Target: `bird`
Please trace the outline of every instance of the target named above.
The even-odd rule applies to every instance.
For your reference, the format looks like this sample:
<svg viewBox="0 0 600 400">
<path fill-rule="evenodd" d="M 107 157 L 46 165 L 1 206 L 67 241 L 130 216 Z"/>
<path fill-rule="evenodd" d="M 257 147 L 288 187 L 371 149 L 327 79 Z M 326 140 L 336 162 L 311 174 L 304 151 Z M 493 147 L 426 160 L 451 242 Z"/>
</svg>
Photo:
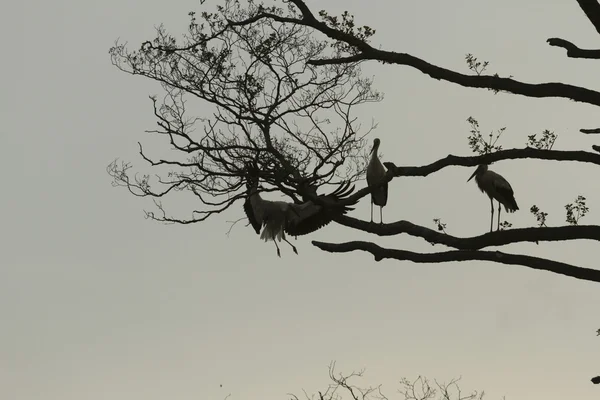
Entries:
<svg viewBox="0 0 600 400">
<path fill-rule="evenodd" d="M 491 207 L 491 213 L 490 232 L 493 232 L 493 225 L 494 209 L 493 200 L 498 201 L 498 230 L 500 225 L 500 221 L 501 205 L 504 205 L 506 212 L 514 212 L 519 209 L 515 199 L 513 189 L 507 180 L 500 175 L 488 169 L 488 164 L 480 164 L 475 171 L 467 181 L 468 183 L 474 176 L 478 187 L 483 192 L 487 194 L 490 199 Z"/>
<path fill-rule="evenodd" d="M 281 257 L 280 249 L 277 243 L 283 240 L 291 246 L 295 254 L 299 254 L 296 248 L 284 235 L 297 236 L 309 234 L 327 225 L 336 217 L 354 209 L 349 205 L 354 205 L 358 200 L 351 204 L 339 206 L 338 202 L 347 198 L 354 191 L 354 184 L 351 188 L 349 182 L 343 183 L 333 192 L 327 195 L 319 195 L 317 199 L 326 204 L 318 204 L 310 200 L 299 203 L 294 203 L 282 201 L 272 201 L 263 199 L 258 192 L 258 179 L 254 177 L 247 177 L 247 184 L 248 194 L 243 206 L 244 211 L 256 233 L 260 234 L 260 238 L 266 242 L 272 240 L 277 248 L 277 256 Z"/>
<path fill-rule="evenodd" d="M 380 144 L 380 138 L 375 138 L 370 152 L 371 156 L 369 164 L 368 164 L 366 177 L 368 186 L 371 187 L 377 186 L 386 175 L 386 170 L 379 159 L 377 154 Z M 374 204 L 380 207 L 380 222 L 382 225 L 382 208 L 387 204 L 388 192 L 388 183 L 379 186 L 371 192 L 371 224 L 373 221 L 373 206 Z"/>
</svg>

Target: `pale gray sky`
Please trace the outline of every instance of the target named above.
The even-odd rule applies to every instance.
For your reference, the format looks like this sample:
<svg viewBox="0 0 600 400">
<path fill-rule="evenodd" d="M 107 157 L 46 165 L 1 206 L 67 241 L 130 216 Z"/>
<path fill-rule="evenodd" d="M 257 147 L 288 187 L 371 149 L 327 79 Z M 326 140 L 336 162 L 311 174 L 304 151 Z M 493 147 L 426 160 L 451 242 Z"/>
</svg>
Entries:
<svg viewBox="0 0 600 400">
<path fill-rule="evenodd" d="M 271 243 L 261 243 L 251 229 L 238 225 L 227 239 L 228 221 L 242 216 L 241 206 L 198 226 L 166 226 L 143 219 L 142 210 L 152 203 L 111 187 L 105 167 L 115 156 L 130 160 L 143 171 L 135 143 L 148 137 L 142 132 L 155 126 L 147 96 L 160 92 L 157 84 L 121 73 L 109 63 L 108 49 L 119 36 L 134 47 L 153 36 L 154 26 L 162 22 L 174 33 L 186 28 L 188 10 L 199 10 L 198 1 L 105 0 L 100 2 L 36 0 L 4 4 L 0 14 L 3 45 L 0 146 L 4 191 L 0 204 L 4 214 L 0 231 L 0 398 L 19 400 L 110 400 L 221 399 L 231 392 L 233 399 L 284 399 L 287 393 L 315 392 L 326 387 L 328 362 L 336 359 L 341 372 L 367 367 L 364 385 L 384 383 L 383 391 L 395 399 L 398 378 L 422 375 L 445 380 L 462 375 L 464 389 L 484 388 L 492 399 L 597 399 L 600 389 L 588 380 L 600 372 L 597 306 L 600 301 L 599 285 L 519 267 L 476 262 L 428 265 L 389 261 L 377 263 L 364 252 L 334 256 L 312 247 L 310 239 L 338 241 L 357 238 L 375 240 L 387 246 L 425 251 L 444 249 L 410 237 L 378 238 L 333 225 L 296 242 L 300 256 L 283 247 L 279 260 Z M 583 47 L 597 47 L 597 34 L 574 1 L 384 1 L 311 1 L 314 11 L 324 7 L 334 14 L 347 9 L 358 16 L 358 22 L 377 28 L 374 43 L 465 72 L 464 55 L 469 52 L 491 63 L 489 70 L 530 82 L 559 81 L 600 89 L 597 62 L 567 59 L 563 50 L 546 45 L 547 37 L 564 37 Z M 365 70 L 387 97 L 382 103 L 357 110 L 361 118 L 377 120 L 384 158 L 400 165 L 424 165 L 450 153 L 468 155 L 466 117 L 475 116 L 485 132 L 507 125 L 503 147 L 523 147 L 527 135 L 549 129 L 559 133 L 556 149 L 589 149 L 596 139 L 576 132 L 581 127 L 600 127 L 599 109 L 562 99 L 534 99 L 465 88 L 433 80 L 409 68 L 371 63 Z M 384 217 L 388 221 L 404 219 L 430 227 L 435 216 L 444 219 L 451 233 L 466 237 L 486 232 L 489 223 L 489 202 L 468 179 L 472 169 L 449 168 L 425 179 L 394 179 Z M 493 167 L 512 183 L 521 210 L 508 219 L 518 228 L 535 223 L 528 209 L 533 203 L 549 213 L 550 225 L 564 224 L 564 205 L 583 193 L 591 210 L 585 223 L 599 223 L 600 191 L 596 186 L 597 174 L 590 165 L 534 161 L 504 161 Z M 527 252 L 592 268 L 598 263 L 596 242 L 511 245 L 506 251 Z M 366 198 L 351 215 L 368 220 L 370 207 Z"/>
</svg>

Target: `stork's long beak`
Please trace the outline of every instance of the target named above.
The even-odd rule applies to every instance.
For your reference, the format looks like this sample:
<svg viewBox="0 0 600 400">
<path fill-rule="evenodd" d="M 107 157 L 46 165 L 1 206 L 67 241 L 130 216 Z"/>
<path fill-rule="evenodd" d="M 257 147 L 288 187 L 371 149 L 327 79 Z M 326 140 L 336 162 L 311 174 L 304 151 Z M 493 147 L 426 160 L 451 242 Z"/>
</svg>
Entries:
<svg viewBox="0 0 600 400">
<path fill-rule="evenodd" d="M 373 145 L 370 151 L 369 150 L 369 155 L 371 155 L 373 153 L 374 147 Z"/>
<path fill-rule="evenodd" d="M 477 171 L 478 170 L 476 170 L 467 181 L 468 182 L 476 175 Z"/>
</svg>

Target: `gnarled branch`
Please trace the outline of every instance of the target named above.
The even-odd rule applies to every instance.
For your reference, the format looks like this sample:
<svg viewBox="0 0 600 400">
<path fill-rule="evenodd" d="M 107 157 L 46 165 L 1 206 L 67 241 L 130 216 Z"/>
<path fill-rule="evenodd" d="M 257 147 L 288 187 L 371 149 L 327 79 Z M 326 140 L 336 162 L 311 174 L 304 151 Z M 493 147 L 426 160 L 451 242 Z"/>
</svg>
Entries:
<svg viewBox="0 0 600 400">
<path fill-rule="evenodd" d="M 420 253 L 403 250 L 383 248 L 371 242 L 356 241 L 341 243 L 331 243 L 312 241 L 313 245 L 325 251 L 335 253 L 345 253 L 360 250 L 371 253 L 377 262 L 385 258 L 418 263 L 434 263 L 466 261 L 489 261 L 504 264 L 519 265 L 538 270 L 543 270 L 587 281 L 600 282 L 600 270 L 585 268 L 551 260 L 525 255 L 512 254 L 496 251 L 457 250 L 433 253 Z"/>
<path fill-rule="evenodd" d="M 571 42 L 564 39 L 558 38 L 548 38 L 547 43 L 551 46 L 560 47 L 567 50 L 567 57 L 572 58 L 598 59 L 600 59 L 600 49 L 582 49 L 577 46 Z"/>
<path fill-rule="evenodd" d="M 303 0 L 290 0 L 300 11 L 302 18 L 284 17 L 270 13 L 260 12 L 249 18 L 236 21 L 230 21 L 230 25 L 241 26 L 253 23 L 263 18 L 272 19 L 279 22 L 296 24 L 310 27 L 339 42 L 345 43 L 354 49 L 353 54 L 336 58 L 320 59 L 312 59 L 307 62 L 312 65 L 321 65 L 342 64 L 358 60 L 374 60 L 382 62 L 410 66 L 435 79 L 454 83 L 466 87 L 491 89 L 497 91 L 503 91 L 534 98 L 556 97 L 567 98 L 576 101 L 600 106 L 600 92 L 577 86 L 555 82 L 535 84 L 521 82 L 510 78 L 503 78 L 496 75 L 467 75 L 431 64 L 410 54 L 391 51 L 380 50 L 371 46 L 364 40 L 348 32 L 329 26 L 324 22 L 317 20 Z M 588 5 L 589 1 L 578 0 L 582 8 L 595 25 L 595 19 L 590 18 L 589 10 L 593 10 L 593 6 Z"/>
<path fill-rule="evenodd" d="M 487 154 L 474 156 L 461 156 L 449 155 L 432 163 L 422 166 L 397 166 L 392 162 L 383 162 L 388 170 L 386 176 L 381 182 L 381 184 L 388 183 L 395 177 L 424 177 L 429 175 L 449 166 L 458 166 L 473 167 L 485 163 L 490 163 L 502 160 L 515 159 L 533 159 L 582 162 L 600 165 L 600 154 L 583 151 L 544 150 L 527 147 L 523 149 L 514 149 L 502 150 Z M 344 202 L 349 204 L 369 194 L 374 188 L 366 187 L 357 191 Z"/>
<path fill-rule="evenodd" d="M 384 163 L 388 169 L 391 169 L 394 176 L 425 176 L 438 171 L 448 166 L 461 166 L 472 167 L 484 163 L 491 163 L 502 160 L 513 159 L 538 159 L 545 160 L 566 161 L 585 162 L 600 165 L 600 155 L 594 153 L 582 151 L 541 150 L 527 147 L 523 149 L 509 149 L 478 156 L 459 156 L 451 155 L 425 166 L 415 167 L 398 167 L 391 162 Z"/>
<path fill-rule="evenodd" d="M 432 244 L 440 244 L 460 250 L 478 250 L 492 246 L 501 246 L 513 243 L 524 242 L 557 241 L 575 240 L 586 239 L 600 241 L 600 226 L 592 225 L 575 225 L 556 227 L 536 227 L 489 232 L 478 236 L 462 238 L 450 235 L 425 227 L 414 224 L 408 221 L 401 221 L 385 224 L 376 224 L 343 215 L 334 220 L 342 225 L 380 236 L 391 236 L 405 233 L 411 236 L 422 238 Z"/>
<path fill-rule="evenodd" d="M 587 17 L 594 26 L 599 34 L 600 32 L 600 5 L 597 0 L 577 0 L 577 2 Z"/>
</svg>

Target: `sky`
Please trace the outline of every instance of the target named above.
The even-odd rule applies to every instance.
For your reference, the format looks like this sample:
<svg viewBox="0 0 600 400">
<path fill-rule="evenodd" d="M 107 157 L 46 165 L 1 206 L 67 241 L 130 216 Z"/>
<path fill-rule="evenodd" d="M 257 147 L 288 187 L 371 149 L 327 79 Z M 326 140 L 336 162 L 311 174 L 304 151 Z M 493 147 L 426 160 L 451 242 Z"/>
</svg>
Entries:
<svg viewBox="0 0 600 400">
<path fill-rule="evenodd" d="M 368 253 L 328 254 L 313 247 L 309 241 L 372 240 L 384 246 L 425 252 L 445 249 L 405 235 L 382 239 L 333 224 L 296 242 L 299 256 L 284 245 L 279 259 L 272 243 L 262 243 L 250 228 L 238 223 L 228 237 L 229 222 L 243 216 L 241 205 L 198 225 L 166 225 L 144 219 L 143 209 L 152 209 L 151 200 L 133 197 L 125 190 L 113 187 L 105 168 L 115 157 L 130 161 L 141 172 L 146 167 L 137 153 L 137 142 L 149 139 L 143 131 L 155 127 L 148 96 L 161 92 L 155 83 L 120 72 L 110 64 L 108 50 L 118 37 L 134 47 L 151 37 L 160 22 L 173 33 L 186 29 L 188 11 L 201 11 L 199 1 L 107 0 L 99 2 L 37 0 L 2 4 L 0 31 L 4 38 L 1 100 L 0 159 L 4 188 L 0 208 L 4 211 L 0 231 L 0 398 L 18 400 L 122 400 L 287 398 L 287 393 L 312 394 L 327 387 L 329 362 L 335 360 L 339 372 L 367 369 L 356 385 L 382 385 L 383 393 L 398 399 L 399 378 L 423 376 L 444 381 L 460 376 L 463 390 L 484 389 L 488 399 L 592 399 L 600 392 L 588 379 L 600 373 L 600 340 L 597 336 L 599 285 L 523 267 L 477 262 L 422 264 L 387 260 L 377 263 Z M 546 45 L 548 37 L 562 37 L 584 47 L 598 47 L 598 35 L 574 1 L 512 0 L 496 3 L 475 0 L 376 2 L 330 0 L 308 4 L 336 15 L 347 9 L 377 31 L 372 43 L 383 48 L 411 54 L 448 68 L 467 73 L 465 53 L 490 61 L 489 71 L 527 82 L 559 81 L 600 90 L 596 61 L 567 59 L 564 50 Z M 563 99 L 535 99 L 466 88 L 434 80 L 408 67 L 370 63 L 363 68 L 386 97 L 382 102 L 356 110 L 358 118 L 380 124 L 370 138 L 380 137 L 382 158 L 398 165 L 425 165 L 449 154 L 469 155 L 467 117 L 477 118 L 484 133 L 506 127 L 501 143 L 504 148 L 523 147 L 528 135 L 548 129 L 559 134 L 555 149 L 590 149 L 596 138 L 578 133 L 578 129 L 600 126 L 600 109 Z M 470 237 L 488 231 L 490 203 L 473 182 L 465 183 L 473 169 L 453 166 L 428 177 L 394 179 L 383 218 L 389 222 L 403 219 L 433 228 L 432 218 L 442 218 L 451 234 Z M 549 214 L 548 226 L 564 225 L 564 205 L 584 194 L 591 211 L 581 223 L 596 224 L 600 221 L 600 191 L 592 165 L 531 160 L 507 160 L 492 167 L 510 181 L 521 210 L 506 218 L 516 227 L 534 226 L 536 220 L 528 211 L 533 203 Z M 509 245 L 503 251 L 541 256 L 592 268 L 597 265 L 597 244 L 593 242 Z M 350 215 L 369 220 L 369 202 L 365 198 Z M 214 7 L 218 0 L 206 0 L 206 7 Z"/>
</svg>

